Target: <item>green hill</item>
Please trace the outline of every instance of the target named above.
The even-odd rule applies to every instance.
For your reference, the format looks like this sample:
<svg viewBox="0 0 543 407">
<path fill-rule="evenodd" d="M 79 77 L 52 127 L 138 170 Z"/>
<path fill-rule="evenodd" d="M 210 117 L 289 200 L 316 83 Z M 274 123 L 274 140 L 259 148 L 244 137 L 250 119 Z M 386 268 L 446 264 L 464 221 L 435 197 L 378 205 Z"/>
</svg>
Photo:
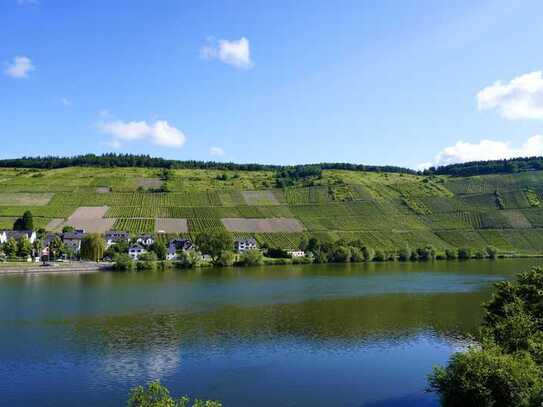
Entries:
<svg viewBox="0 0 543 407">
<path fill-rule="evenodd" d="M 413 173 L 328 169 L 299 176 L 281 173 L 275 168 L 264 170 L 245 170 L 240 166 L 233 169 L 211 168 L 207 169 L 119 168 L 71 167 L 52 169 L 0 168 L 0 228 L 11 228 L 15 220 L 26 210 L 32 210 L 37 227 L 56 229 L 69 222 L 128 230 L 134 233 L 164 230 L 169 233 L 196 234 L 202 231 L 222 229 L 227 227 L 239 236 L 254 235 L 258 241 L 287 248 L 295 246 L 302 235 L 315 236 L 323 240 L 359 239 L 372 247 L 392 251 L 408 246 L 415 248 L 430 245 L 442 250 L 453 247 L 483 248 L 489 245 L 497 247 L 500 251 L 527 254 L 543 253 L 543 170 L 460 177 L 433 174 L 419 175 Z M 89 207 L 102 207 L 103 211 L 84 211 Z M 223 219 L 235 219 L 226 226 Z M 259 219 L 247 223 L 242 219 Z"/>
</svg>

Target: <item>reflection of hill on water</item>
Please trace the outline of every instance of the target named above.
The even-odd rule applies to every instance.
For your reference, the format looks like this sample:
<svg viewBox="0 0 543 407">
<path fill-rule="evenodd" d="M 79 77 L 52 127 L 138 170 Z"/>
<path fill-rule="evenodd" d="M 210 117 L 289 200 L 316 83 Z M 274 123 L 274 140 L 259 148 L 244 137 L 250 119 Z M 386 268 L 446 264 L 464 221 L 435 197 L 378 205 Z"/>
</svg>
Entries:
<svg viewBox="0 0 543 407">
<path fill-rule="evenodd" d="M 393 343 L 406 337 L 430 331 L 451 340 L 460 339 L 467 334 L 475 334 L 481 315 L 481 296 L 476 293 L 462 294 L 440 294 L 414 295 L 400 294 L 365 297 L 330 299 L 297 303 L 245 307 L 229 305 L 204 313 L 139 313 L 105 317 L 80 318 L 73 322 L 73 334 L 72 342 L 76 346 L 99 348 L 105 347 L 128 351 L 153 347 L 166 347 L 182 345 L 196 347 L 211 347 L 230 343 L 235 344 L 262 342 L 274 340 L 288 340 L 320 343 L 330 341 L 345 347 L 367 343 Z M 69 319 L 63 323 L 72 324 Z"/>
</svg>

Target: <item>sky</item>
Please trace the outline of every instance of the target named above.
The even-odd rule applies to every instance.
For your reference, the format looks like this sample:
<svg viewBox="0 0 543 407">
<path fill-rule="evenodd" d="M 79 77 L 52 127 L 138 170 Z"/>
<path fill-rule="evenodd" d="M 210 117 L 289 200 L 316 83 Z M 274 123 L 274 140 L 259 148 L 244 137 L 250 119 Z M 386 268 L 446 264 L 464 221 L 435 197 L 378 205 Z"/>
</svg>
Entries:
<svg viewBox="0 0 543 407">
<path fill-rule="evenodd" d="M 543 55 L 541 51 L 543 3 L 539 0 L 454 1 L 436 0 L 247 1 L 113 0 L 74 1 L 40 0 L 0 0 L 0 158 L 111 152 L 144 154 L 182 160 L 204 160 L 285 164 L 336 162 L 395 165 L 416 168 L 473 160 L 543 154 Z"/>
</svg>

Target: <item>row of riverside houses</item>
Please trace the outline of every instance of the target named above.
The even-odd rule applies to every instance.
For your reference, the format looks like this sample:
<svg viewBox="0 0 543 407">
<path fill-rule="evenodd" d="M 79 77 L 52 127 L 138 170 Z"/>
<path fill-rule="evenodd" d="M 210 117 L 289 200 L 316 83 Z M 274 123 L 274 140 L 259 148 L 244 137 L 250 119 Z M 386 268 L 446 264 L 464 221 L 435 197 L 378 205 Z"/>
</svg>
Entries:
<svg viewBox="0 0 543 407">
<path fill-rule="evenodd" d="M 42 237 L 40 250 L 41 252 L 35 254 L 36 260 L 53 257 L 58 253 L 51 252 L 51 244 L 58 239 L 76 256 L 80 255 L 82 241 L 87 234 L 85 230 L 81 229 L 60 233 L 48 233 Z M 154 237 L 149 234 L 141 234 L 132 240 L 129 232 L 123 231 L 110 230 L 104 234 L 106 250 L 114 244 L 125 243 L 128 245 L 128 255 L 134 260 L 138 260 L 140 256 L 148 251 L 155 241 Z M 166 259 L 171 260 L 176 259 L 179 252 L 188 251 L 193 249 L 193 243 L 188 238 L 175 238 L 168 241 Z M 0 244 L 4 244 L 10 239 L 18 240 L 27 238 L 32 245 L 37 239 L 36 231 L 16 231 L 6 230 L 0 232 Z M 234 244 L 234 248 L 238 253 L 242 253 L 248 250 L 253 250 L 258 248 L 256 239 L 250 237 L 235 240 Z M 288 252 L 294 257 L 304 256 L 304 252 L 292 251 Z"/>
</svg>

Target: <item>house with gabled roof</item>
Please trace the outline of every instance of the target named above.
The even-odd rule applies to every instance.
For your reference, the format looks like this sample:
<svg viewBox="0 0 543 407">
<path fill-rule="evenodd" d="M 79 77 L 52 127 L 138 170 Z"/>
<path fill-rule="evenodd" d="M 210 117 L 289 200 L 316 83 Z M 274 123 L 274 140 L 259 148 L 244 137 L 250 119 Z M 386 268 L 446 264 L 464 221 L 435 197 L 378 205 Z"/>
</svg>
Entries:
<svg viewBox="0 0 543 407">
<path fill-rule="evenodd" d="M 236 239 L 234 243 L 235 250 L 239 253 L 241 253 L 248 250 L 252 250 L 257 249 L 257 244 L 256 239 L 252 238 L 245 238 L 241 239 Z"/>
<path fill-rule="evenodd" d="M 141 234 L 137 236 L 136 241 L 138 243 L 144 246 L 148 247 L 152 245 L 154 245 L 153 244 L 155 240 L 150 234 Z"/>
<path fill-rule="evenodd" d="M 110 247 L 113 243 L 114 244 L 122 242 L 127 242 L 127 244 L 130 240 L 130 236 L 129 232 L 125 231 L 120 231 L 110 230 L 105 233 L 106 248 Z"/>
<path fill-rule="evenodd" d="M 128 252 L 129 256 L 134 260 L 138 260 L 141 255 L 147 252 L 146 248 L 142 245 L 138 243 L 137 243 L 130 246 Z"/>
<path fill-rule="evenodd" d="M 69 247 L 77 254 L 80 252 L 81 246 L 81 242 L 86 235 L 85 230 L 81 229 L 76 229 L 76 230 L 69 232 L 62 233 L 61 237 L 64 244 Z"/>
<path fill-rule="evenodd" d="M 188 251 L 193 249 L 193 245 L 190 239 L 173 239 L 169 241 L 167 252 L 167 259 L 172 260 L 176 258 L 179 251 Z"/>
</svg>

